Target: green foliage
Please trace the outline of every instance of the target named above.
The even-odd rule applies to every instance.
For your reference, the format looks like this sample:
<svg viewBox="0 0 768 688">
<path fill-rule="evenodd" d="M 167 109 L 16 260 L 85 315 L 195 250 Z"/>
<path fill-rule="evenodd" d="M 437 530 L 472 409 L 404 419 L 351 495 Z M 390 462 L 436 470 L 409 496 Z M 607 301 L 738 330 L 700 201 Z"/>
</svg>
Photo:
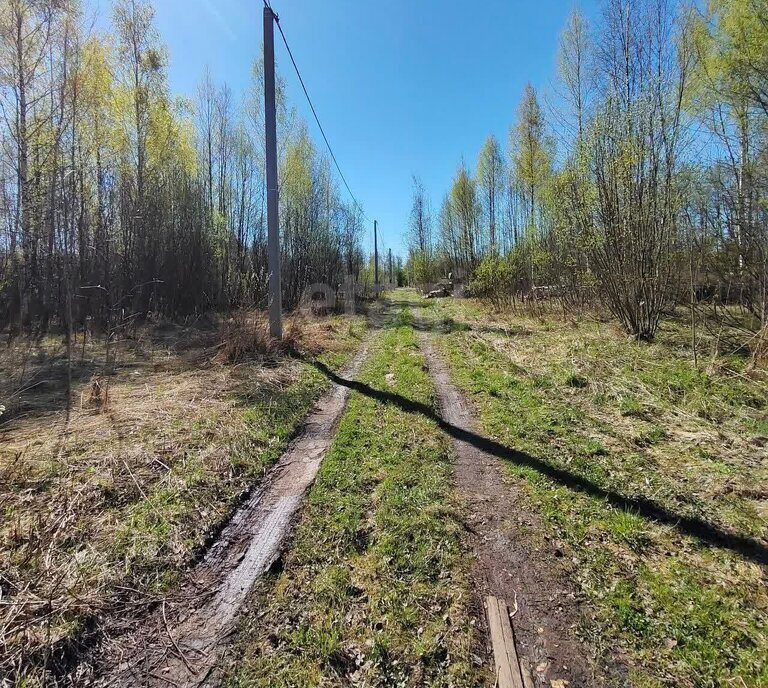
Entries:
<svg viewBox="0 0 768 688">
<path fill-rule="evenodd" d="M 408 262 L 407 269 L 410 273 L 416 285 L 432 284 L 442 276 L 439 273 L 439 265 L 432 254 L 425 251 L 417 250 L 411 252 Z"/>
<path fill-rule="evenodd" d="M 692 15 L 689 22 L 691 42 L 700 58 L 695 64 L 692 87 L 689 93 L 693 106 L 707 108 L 724 101 L 743 110 L 749 102 L 755 105 L 765 104 L 764 98 L 768 93 L 768 55 L 765 49 L 765 33 L 768 26 L 768 3 L 764 0 L 709 0 L 706 13 Z"/>
<path fill-rule="evenodd" d="M 532 208 L 534 208 L 539 190 L 543 187 L 551 172 L 553 158 L 552 143 L 545 133 L 545 119 L 534 88 L 529 82 L 525 87 L 522 100 L 518 110 L 518 118 L 511 134 L 514 163 L 517 177 L 525 190 Z"/>
<path fill-rule="evenodd" d="M 469 268 L 474 266 L 479 254 L 479 239 L 477 232 L 480 208 L 477 196 L 477 187 L 475 179 L 470 175 L 466 167 L 462 164 L 455 175 L 450 194 L 448 209 L 452 214 L 457 225 L 457 232 L 454 238 L 455 243 L 456 257 L 463 266 Z"/>
<path fill-rule="evenodd" d="M 482 299 L 486 299 L 498 310 L 512 305 L 531 288 L 532 273 L 535 280 L 549 274 L 552 263 L 552 253 L 545 244 L 537 240 L 532 236 L 528 236 L 503 255 L 487 255 L 472 273 L 472 278 L 469 284 L 471 293 Z"/>
<path fill-rule="evenodd" d="M 510 303 L 514 296 L 519 276 L 518 267 L 512 253 L 506 256 L 490 255 L 482 260 L 473 273 L 470 288 L 472 294 L 481 298 L 489 300 L 497 310 Z"/>
<path fill-rule="evenodd" d="M 478 157 L 477 170 L 477 178 L 480 191 L 483 220 L 485 225 L 482 229 L 485 234 L 482 242 L 484 249 L 492 255 L 498 253 L 500 221 L 502 214 L 502 196 L 506 178 L 506 166 L 500 144 L 496 138 L 491 135 L 486 140 Z"/>
</svg>

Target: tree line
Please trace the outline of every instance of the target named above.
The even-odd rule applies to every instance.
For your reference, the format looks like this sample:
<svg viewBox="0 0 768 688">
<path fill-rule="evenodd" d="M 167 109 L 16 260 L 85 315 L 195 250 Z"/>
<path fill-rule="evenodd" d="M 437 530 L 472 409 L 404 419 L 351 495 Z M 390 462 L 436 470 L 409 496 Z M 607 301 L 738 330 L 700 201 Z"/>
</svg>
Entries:
<svg viewBox="0 0 768 688">
<path fill-rule="evenodd" d="M 431 283 L 451 272 L 467 274 L 471 291 L 501 306 L 558 296 L 567 307 L 602 301 L 632 336 L 652 339 L 663 315 L 680 302 L 707 305 L 748 333 L 754 352 L 765 351 L 768 333 L 768 0 L 718 0 L 686 6 L 666 0 L 605 0 L 594 26 L 577 9 L 571 14 L 560 37 L 557 74 L 547 104 L 530 84 L 525 88 L 505 149 L 493 135 L 484 142 L 474 171 L 462 161 L 435 214 L 422 183 L 415 177 L 409 232 L 408 274 L 415 283 Z"/>
<path fill-rule="evenodd" d="M 241 100 L 206 72 L 194 97 L 176 97 L 170 92 L 167 75 L 169 56 L 158 33 L 150 0 L 115 0 L 112 10 L 110 31 L 102 35 L 90 30 L 78 0 L 7 0 L 0 5 L 0 326 L 14 333 L 25 331 L 46 332 L 53 324 L 71 329 L 95 324 L 107 330 L 127 320 L 148 316 L 178 317 L 205 311 L 265 305 L 267 282 L 262 64 L 253 64 L 251 90 Z M 287 102 L 282 81 L 277 86 L 283 300 L 288 309 L 296 305 L 308 285 L 321 282 L 336 286 L 363 267 L 361 210 L 343 201 L 327 158 L 316 150 L 305 126 Z"/>
</svg>

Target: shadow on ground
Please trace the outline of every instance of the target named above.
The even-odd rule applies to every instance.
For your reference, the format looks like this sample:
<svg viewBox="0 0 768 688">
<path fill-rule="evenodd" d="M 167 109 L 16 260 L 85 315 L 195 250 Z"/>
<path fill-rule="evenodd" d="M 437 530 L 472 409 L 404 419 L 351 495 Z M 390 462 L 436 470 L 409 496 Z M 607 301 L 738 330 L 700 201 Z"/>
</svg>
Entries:
<svg viewBox="0 0 768 688">
<path fill-rule="evenodd" d="M 704 544 L 729 550 L 757 563 L 768 564 L 768 545 L 757 539 L 739 534 L 696 517 L 679 514 L 644 496 L 628 496 L 607 489 L 590 480 L 564 469 L 552 465 L 541 459 L 509 447 L 489 438 L 448 423 L 431 407 L 391 392 L 376 389 L 366 384 L 339 376 L 321 362 L 310 360 L 309 362 L 332 381 L 383 403 L 395 405 L 407 413 L 418 413 L 434 421 L 441 429 L 454 438 L 472 445 L 483 451 L 510 462 L 533 469 L 550 479 L 568 488 L 606 501 L 615 507 L 676 528 L 681 534 L 695 537 Z"/>
</svg>

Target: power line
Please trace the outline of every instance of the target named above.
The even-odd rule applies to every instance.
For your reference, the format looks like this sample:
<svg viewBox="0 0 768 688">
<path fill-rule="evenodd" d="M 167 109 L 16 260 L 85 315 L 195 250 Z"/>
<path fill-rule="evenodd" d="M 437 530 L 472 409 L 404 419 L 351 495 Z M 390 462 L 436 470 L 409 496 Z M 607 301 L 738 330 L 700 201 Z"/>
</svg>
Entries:
<svg viewBox="0 0 768 688">
<path fill-rule="evenodd" d="M 265 7 L 269 9 L 273 16 L 294 68 L 313 115 L 333 161 L 338 172 L 351 198 L 366 220 L 371 221 L 366 214 L 362 206 L 357 200 L 345 178 L 324 130 L 309 94 L 305 84 L 280 23 L 279 18 L 272 8 L 268 0 L 264 0 Z"/>
</svg>

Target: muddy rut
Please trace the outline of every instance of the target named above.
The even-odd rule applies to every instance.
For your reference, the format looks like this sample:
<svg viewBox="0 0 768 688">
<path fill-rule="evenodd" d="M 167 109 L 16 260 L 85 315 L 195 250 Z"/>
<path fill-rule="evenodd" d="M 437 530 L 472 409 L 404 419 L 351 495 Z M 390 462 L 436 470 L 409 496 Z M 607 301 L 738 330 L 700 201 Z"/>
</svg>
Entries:
<svg viewBox="0 0 768 688">
<path fill-rule="evenodd" d="M 161 606 L 135 633 L 118 639 L 106 653 L 113 667 L 97 684 L 103 686 L 176 686 L 187 687 L 215 685 L 220 679 L 220 668 L 228 646 L 227 640 L 234 630 L 234 623 L 252 585 L 276 560 L 306 491 L 313 481 L 324 456 L 331 445 L 337 422 L 345 407 L 350 389 L 334 383 L 331 390 L 317 402 L 296 437 L 257 490 L 235 514 L 203 560 L 193 572 L 177 599 L 186 601 Z M 365 344 L 343 372 L 345 376 L 356 376 L 369 348 Z"/>
<path fill-rule="evenodd" d="M 603 685 L 604 670 L 596 664 L 593 650 L 578 638 L 576 632 L 582 617 L 575 588 L 554 563 L 560 554 L 554 542 L 544 542 L 531 533 L 545 532 L 539 516 L 526 508 L 521 488 L 512 481 L 501 460 L 472 442 L 472 437 L 479 437 L 480 426 L 468 401 L 451 382 L 449 370 L 427 335 L 423 334 L 420 343 L 436 388 L 442 419 L 454 441 L 456 486 L 467 509 L 467 527 L 472 534 L 470 538 L 475 557 L 474 569 L 476 608 L 482 611 L 482 600 L 489 594 L 506 600 L 512 613 L 517 647 L 522 664 L 528 664 L 536 686 L 561 685 L 571 688 Z"/>
</svg>

